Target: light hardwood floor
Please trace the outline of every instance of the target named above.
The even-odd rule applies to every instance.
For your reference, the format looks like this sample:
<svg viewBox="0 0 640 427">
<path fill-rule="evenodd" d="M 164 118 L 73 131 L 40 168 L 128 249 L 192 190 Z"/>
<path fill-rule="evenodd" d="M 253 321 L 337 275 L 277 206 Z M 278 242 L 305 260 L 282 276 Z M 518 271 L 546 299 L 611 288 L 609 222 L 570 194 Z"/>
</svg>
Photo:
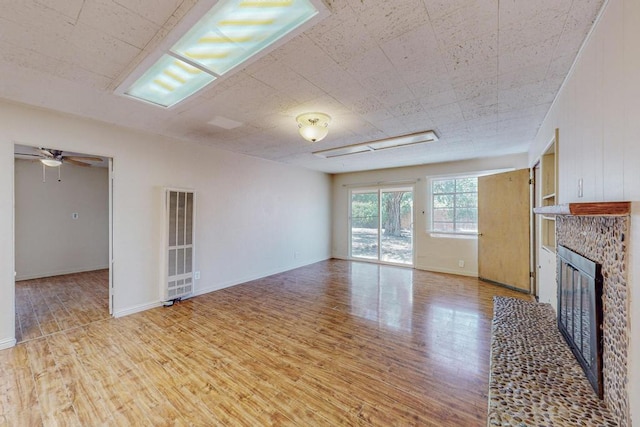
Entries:
<svg viewBox="0 0 640 427">
<path fill-rule="evenodd" d="M 330 260 L 191 299 L 167 308 L 159 308 L 117 319 L 110 318 L 31 340 L 0 352 L 0 425 L 245 425 L 250 426 L 273 425 L 363 425 L 486 426 L 492 296 L 497 295 L 529 298 L 522 294 L 472 279 L 395 267 Z"/>
<path fill-rule="evenodd" d="M 20 342 L 29 340 L 91 323 L 109 317 L 108 309 L 108 269 L 57 276 L 16 282 L 15 290 L 16 294 L 16 340 Z"/>
</svg>

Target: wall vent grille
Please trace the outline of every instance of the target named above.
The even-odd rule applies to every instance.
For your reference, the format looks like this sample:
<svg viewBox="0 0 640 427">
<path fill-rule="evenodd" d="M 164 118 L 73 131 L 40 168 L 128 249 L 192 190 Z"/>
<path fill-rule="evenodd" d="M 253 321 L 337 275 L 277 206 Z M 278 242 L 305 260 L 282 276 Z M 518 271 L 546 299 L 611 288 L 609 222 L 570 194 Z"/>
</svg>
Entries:
<svg viewBox="0 0 640 427">
<path fill-rule="evenodd" d="M 165 221 L 163 221 L 165 234 L 164 257 L 162 295 L 163 301 L 170 301 L 190 295 L 193 291 L 194 252 L 195 214 L 195 192 L 188 190 L 165 189 L 164 196 Z"/>
</svg>

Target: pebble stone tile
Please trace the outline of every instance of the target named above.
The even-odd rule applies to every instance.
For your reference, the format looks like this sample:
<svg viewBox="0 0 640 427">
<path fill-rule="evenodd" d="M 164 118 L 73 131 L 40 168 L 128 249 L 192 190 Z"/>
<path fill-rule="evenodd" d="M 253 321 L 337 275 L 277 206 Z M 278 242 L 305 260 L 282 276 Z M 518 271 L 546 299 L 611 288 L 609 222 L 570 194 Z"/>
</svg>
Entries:
<svg viewBox="0 0 640 427">
<path fill-rule="evenodd" d="M 597 397 L 580 366 L 558 330 L 555 312 L 549 304 L 525 301 L 512 298 L 494 297 L 494 313 L 491 349 L 488 426 L 515 426 L 519 427 L 542 426 L 601 426 L 614 427 L 619 425 L 602 400 Z"/>
<path fill-rule="evenodd" d="M 604 400 L 620 427 L 627 427 L 631 425 L 629 410 L 628 385 L 628 374 L 629 324 L 627 269 L 627 239 L 629 227 L 629 216 L 610 217 L 602 216 L 558 216 L 556 220 L 556 238 L 558 243 L 602 265 L 603 287 L 603 376 Z"/>
</svg>

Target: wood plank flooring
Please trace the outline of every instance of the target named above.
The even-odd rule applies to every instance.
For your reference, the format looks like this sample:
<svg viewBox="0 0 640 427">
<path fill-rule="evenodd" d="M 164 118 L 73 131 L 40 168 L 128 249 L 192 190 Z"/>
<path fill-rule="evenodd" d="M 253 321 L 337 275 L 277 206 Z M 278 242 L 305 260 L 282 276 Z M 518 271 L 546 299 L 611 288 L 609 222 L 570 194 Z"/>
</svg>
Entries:
<svg viewBox="0 0 640 427">
<path fill-rule="evenodd" d="M 525 295 L 473 279 L 373 264 L 330 260 L 187 300 L 168 308 L 160 308 L 116 319 L 110 318 L 31 340 L 0 352 L 0 425 L 273 425 L 311 426 L 359 425 L 486 426 L 492 296 L 497 295 L 529 298 Z"/>
<path fill-rule="evenodd" d="M 108 307 L 108 282 L 109 270 L 104 270 L 92 271 L 16 282 L 15 290 L 16 296 L 16 338 L 18 342 L 26 341 L 91 323 L 98 320 L 109 318 Z"/>
</svg>

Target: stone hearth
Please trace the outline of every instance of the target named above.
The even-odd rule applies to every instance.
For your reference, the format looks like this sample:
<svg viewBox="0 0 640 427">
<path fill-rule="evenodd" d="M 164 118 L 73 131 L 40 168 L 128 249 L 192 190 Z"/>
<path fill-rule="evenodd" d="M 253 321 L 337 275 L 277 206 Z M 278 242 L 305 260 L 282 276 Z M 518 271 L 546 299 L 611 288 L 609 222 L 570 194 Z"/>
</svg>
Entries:
<svg viewBox="0 0 640 427">
<path fill-rule="evenodd" d="M 491 346 L 491 372 L 490 377 L 488 426 L 612 426 L 619 426 L 618 422 L 602 400 L 598 399 L 580 366 L 558 330 L 555 311 L 550 305 L 511 298 L 495 297 L 492 341 Z"/>
</svg>

